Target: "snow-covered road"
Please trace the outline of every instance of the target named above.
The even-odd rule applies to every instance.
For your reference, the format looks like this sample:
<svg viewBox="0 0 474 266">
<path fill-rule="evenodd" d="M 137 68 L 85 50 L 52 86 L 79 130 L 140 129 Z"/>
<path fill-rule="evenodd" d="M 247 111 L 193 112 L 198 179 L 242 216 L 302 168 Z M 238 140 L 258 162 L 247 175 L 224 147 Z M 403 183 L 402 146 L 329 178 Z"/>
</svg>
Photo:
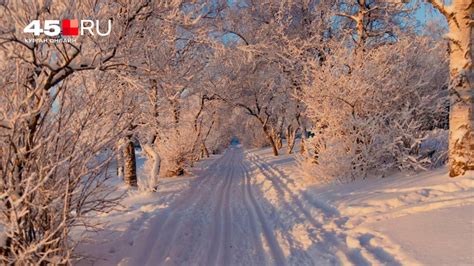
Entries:
<svg viewBox="0 0 474 266">
<path fill-rule="evenodd" d="M 288 187 L 291 180 L 277 169 L 263 162 L 257 155 L 245 153 L 240 147 L 231 147 L 203 171 L 191 183 L 189 189 L 185 190 L 170 206 L 148 221 L 146 228 L 140 232 L 142 236 L 129 246 L 130 256 L 121 263 L 129 265 L 332 265 L 347 262 L 359 265 L 367 265 L 373 262 L 398 264 L 396 259 L 380 247 L 372 246 L 371 239 L 376 236 L 368 234 L 359 234 L 352 242 L 358 242 L 357 247 L 346 243 L 347 236 L 343 231 L 344 218 L 339 217 L 337 210 L 318 202 L 306 195 L 297 195 Z"/>
<path fill-rule="evenodd" d="M 244 154 L 241 148 L 228 148 L 224 155 L 216 160 L 191 184 L 191 188 L 184 192 L 164 211 L 152 221 L 145 241 L 148 245 L 140 245 L 143 249 L 137 251 L 128 264 L 132 265 L 230 265 L 243 264 L 248 265 L 285 264 L 285 256 L 274 234 L 273 229 L 255 196 L 251 183 L 250 168 L 249 162 L 244 160 Z"/>
<path fill-rule="evenodd" d="M 311 189 L 298 178 L 294 157 L 290 155 L 274 157 L 269 150 L 244 151 L 241 147 L 232 146 L 223 155 L 194 168 L 194 177 L 163 180 L 157 193 L 133 193 L 124 202 L 128 209 L 123 212 L 116 212 L 103 217 L 109 224 L 100 236 L 93 236 L 98 242 L 80 248 L 93 260 L 84 264 L 105 265 L 259 265 L 417 265 L 430 261 L 422 257 L 431 252 L 423 250 L 413 255 L 404 247 L 410 240 L 385 235 L 398 230 L 387 222 L 397 217 L 449 207 L 465 206 L 473 201 L 472 176 L 449 181 L 437 172 L 430 178 L 423 175 L 415 179 L 381 179 L 368 182 L 364 181 L 338 186 L 319 186 Z M 418 239 L 425 239 L 421 230 L 414 230 L 410 233 Z M 471 261 L 470 256 L 464 257 L 460 262 Z M 412 215 L 402 220 L 410 224 Z M 434 224 L 430 229 L 435 233 L 438 229 Z M 454 203 L 453 198 L 464 199 Z M 449 257 L 445 261 L 455 261 Z M 425 261 L 420 263 L 418 257 Z"/>
</svg>

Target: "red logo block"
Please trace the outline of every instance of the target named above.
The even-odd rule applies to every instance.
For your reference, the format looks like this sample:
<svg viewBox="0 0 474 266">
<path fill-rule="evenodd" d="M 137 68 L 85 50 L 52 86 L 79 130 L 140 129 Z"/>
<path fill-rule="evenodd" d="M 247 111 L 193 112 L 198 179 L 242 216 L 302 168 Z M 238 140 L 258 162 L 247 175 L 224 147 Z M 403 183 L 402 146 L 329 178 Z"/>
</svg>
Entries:
<svg viewBox="0 0 474 266">
<path fill-rule="evenodd" d="M 62 20 L 61 27 L 62 25 L 62 35 L 65 36 L 75 36 L 79 35 L 79 24 L 78 20 Z"/>
</svg>

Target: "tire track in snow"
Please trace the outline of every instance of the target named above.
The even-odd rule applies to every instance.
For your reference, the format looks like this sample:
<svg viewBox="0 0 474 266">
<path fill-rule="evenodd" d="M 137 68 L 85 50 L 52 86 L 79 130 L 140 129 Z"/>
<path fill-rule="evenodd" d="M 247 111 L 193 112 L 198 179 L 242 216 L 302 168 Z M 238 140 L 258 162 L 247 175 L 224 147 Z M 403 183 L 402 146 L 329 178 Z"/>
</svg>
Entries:
<svg viewBox="0 0 474 266">
<path fill-rule="evenodd" d="M 233 165 L 230 171 L 232 171 L 228 178 L 229 180 L 229 185 L 228 185 L 224 207 L 224 217 L 225 217 L 223 230 L 222 233 L 224 234 L 222 247 L 224 247 L 223 258 L 221 258 L 222 264 L 218 265 L 229 265 L 228 259 L 233 260 L 230 253 L 232 248 L 232 225 L 233 219 L 232 210 L 230 200 L 232 197 L 232 187 L 234 183 L 235 176 L 235 169 Z M 234 162 L 234 160 L 231 161 Z"/>
<path fill-rule="evenodd" d="M 242 149 L 229 149 L 196 178 L 188 190 L 183 192 L 165 211 L 158 213 L 156 218 L 149 224 L 150 228 L 145 231 L 148 235 L 145 241 L 145 245 L 130 265 L 233 265 L 244 263 L 250 265 L 285 265 L 290 264 L 301 265 L 314 264 L 320 250 L 326 254 L 333 254 L 340 249 L 352 262 L 367 264 L 358 250 L 349 249 L 338 233 L 326 228 L 314 219 L 294 192 L 283 182 L 277 170 L 269 169 L 265 162 L 256 158 L 245 158 Z M 257 189 L 252 182 L 255 173 L 249 168 L 255 165 L 264 175 L 278 194 L 290 193 L 281 206 L 267 206 L 265 198 L 258 198 Z M 299 221 L 306 220 L 311 230 L 306 229 L 317 249 L 316 257 L 302 246 L 300 240 L 287 231 L 292 228 L 293 219 L 288 219 L 288 214 Z M 287 259 L 283 249 L 289 249 L 291 255 Z M 267 207 L 273 210 L 273 215 L 266 214 Z M 282 230 L 275 233 L 275 228 Z M 333 264 L 338 261 L 328 260 Z M 318 241 L 316 234 L 321 237 Z"/>
<path fill-rule="evenodd" d="M 253 245 L 256 249 L 256 253 L 259 257 L 258 260 L 261 265 L 267 265 L 265 256 L 265 252 L 263 248 L 263 244 L 259 235 L 259 228 L 261 228 L 261 224 L 258 223 L 257 219 L 257 215 L 255 209 L 252 205 L 251 201 L 249 198 L 248 189 L 249 183 L 248 185 L 249 172 L 246 168 L 242 161 L 240 165 L 242 171 L 241 184 L 242 193 L 243 199 L 248 215 L 248 219 L 250 226 L 253 241 Z"/>
<path fill-rule="evenodd" d="M 151 229 L 147 233 L 148 237 L 145 238 L 145 243 L 154 243 L 149 247 L 145 247 L 140 250 L 139 253 L 133 256 L 134 261 L 129 265 L 154 265 L 164 263 L 166 258 L 165 256 L 173 246 L 173 241 L 179 228 L 180 217 L 176 213 L 187 213 L 191 210 L 203 200 L 205 200 L 204 196 L 209 195 L 208 193 L 197 193 L 207 188 L 211 189 L 212 183 L 216 180 L 212 177 L 218 173 L 211 171 L 214 167 L 224 164 L 229 158 L 225 154 L 219 158 L 208 167 L 201 177 L 192 184 L 189 190 L 185 192 L 162 213 L 159 213 L 154 222 L 150 224 Z M 207 177 L 204 173 L 208 174 Z"/>
<path fill-rule="evenodd" d="M 222 201 L 221 199 L 225 193 L 228 178 L 222 175 L 221 171 L 226 169 L 226 165 L 232 160 L 231 154 L 227 151 L 221 162 L 212 167 L 206 173 L 212 171 L 205 179 L 209 180 L 208 185 L 198 187 L 197 192 L 197 200 L 195 200 L 196 197 L 194 193 L 190 195 L 185 205 L 187 206 L 184 216 L 178 215 L 176 211 L 174 214 L 177 226 L 174 226 L 172 241 L 167 241 L 166 237 L 161 243 L 166 245 L 165 252 L 154 261 L 166 263 L 171 258 L 170 254 L 174 247 L 178 247 L 184 244 L 180 243 L 175 244 L 178 234 L 182 233 L 184 227 L 184 223 L 190 221 L 198 215 L 195 215 L 203 210 L 209 210 L 209 213 L 216 211 L 216 212 L 220 209 L 219 205 Z M 193 231 L 197 231 L 197 225 L 192 223 Z M 212 226 L 212 223 L 207 223 L 202 226 Z M 180 255 L 181 250 L 178 250 L 178 255 Z M 216 167 L 220 171 L 214 171 Z M 216 190 L 216 194 L 212 192 Z M 202 250 L 198 250 L 198 252 L 202 252 Z M 206 252 L 213 252 L 211 250 Z"/>
<path fill-rule="evenodd" d="M 263 234 L 272 254 L 273 264 L 278 265 L 286 265 L 286 260 L 282 250 L 274 234 L 272 229 L 271 229 L 263 212 L 252 191 L 250 179 L 250 175 L 246 175 L 246 184 L 247 194 L 250 199 L 252 212 L 256 213 L 262 228 Z"/>
<path fill-rule="evenodd" d="M 201 192 L 198 197 L 198 199 L 195 203 L 191 203 L 189 208 L 186 209 L 184 215 L 174 214 L 174 219 L 170 223 L 173 229 L 172 239 L 167 241 L 166 237 L 161 241 L 156 241 L 162 244 L 166 248 L 162 248 L 165 252 L 160 252 L 158 258 L 153 260 L 153 264 L 156 261 L 166 263 L 170 260 L 174 258 L 174 253 L 182 253 L 180 247 L 176 252 L 174 248 L 189 244 L 189 243 L 181 243 L 179 237 L 182 236 L 184 230 L 186 230 L 187 222 L 194 221 L 200 212 L 202 212 L 205 208 L 209 207 L 210 210 L 216 209 L 217 201 L 212 197 L 208 196 L 212 193 L 207 193 Z M 199 228 L 199 226 L 205 227 L 209 225 L 209 223 L 202 224 L 198 224 L 194 223 L 189 226 L 193 226 L 193 231 L 205 231 L 204 228 Z M 212 186 L 215 187 L 217 191 L 224 190 L 225 182 L 219 182 Z"/>
<path fill-rule="evenodd" d="M 218 223 L 216 230 L 212 234 L 212 240 L 208 255 L 208 265 L 227 265 L 224 260 L 228 259 L 229 247 L 229 240 L 231 232 L 230 225 L 231 221 L 230 206 L 229 207 L 230 190 L 232 183 L 233 167 L 229 167 L 228 163 L 225 172 L 219 177 L 215 177 L 221 179 L 223 184 L 219 196 L 216 200 L 218 201 L 217 207 L 215 208 L 214 221 Z"/>
<path fill-rule="evenodd" d="M 216 248 L 211 247 L 214 243 L 222 243 L 220 235 L 225 234 L 217 231 L 226 221 L 222 222 L 221 217 L 225 217 L 222 211 L 227 211 L 226 207 L 220 205 L 223 202 L 222 197 L 231 199 L 231 195 L 225 191 L 230 191 L 229 175 L 228 165 L 232 160 L 231 153 L 227 150 L 226 155 L 228 159 L 210 169 L 213 173 L 208 176 L 214 180 L 211 186 L 207 187 L 207 191 L 199 190 L 198 193 L 204 194 L 206 200 L 193 206 L 194 211 L 192 216 L 187 220 L 181 233 L 187 235 L 188 239 L 181 238 L 177 246 L 185 246 L 177 250 L 176 254 L 169 254 L 181 259 L 180 265 L 211 265 L 209 259 L 211 253 L 220 254 L 214 258 L 225 257 L 228 255 L 221 255 L 219 251 L 215 252 Z M 202 227 L 197 227 L 194 220 L 196 212 L 204 214 L 206 219 L 198 219 L 199 222 L 203 222 Z M 209 244 L 209 238 L 213 240 Z M 231 215 L 229 209 L 229 216 Z"/>
</svg>

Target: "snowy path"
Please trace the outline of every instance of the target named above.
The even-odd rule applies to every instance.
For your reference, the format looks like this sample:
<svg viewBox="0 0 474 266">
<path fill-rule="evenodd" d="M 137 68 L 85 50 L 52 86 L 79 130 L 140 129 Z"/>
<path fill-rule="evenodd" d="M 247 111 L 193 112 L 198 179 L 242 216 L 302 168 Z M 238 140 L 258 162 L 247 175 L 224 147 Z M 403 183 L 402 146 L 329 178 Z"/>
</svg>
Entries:
<svg viewBox="0 0 474 266">
<path fill-rule="evenodd" d="M 398 176 L 391 178 L 367 180 L 341 185 L 312 186 L 302 180 L 293 155 L 273 156 L 270 149 L 245 150 L 232 146 L 222 155 L 200 162 L 193 170 L 193 176 L 161 180 L 158 192 L 131 191 L 123 202 L 123 210 L 101 215 L 97 219 L 105 223 L 98 235 L 91 232 L 91 242 L 83 244 L 79 250 L 89 257 L 77 265 L 203 265 L 207 266 L 248 265 L 430 265 L 438 261 L 472 264 L 473 231 L 474 175 L 448 180 L 444 169 L 423 173 L 413 177 Z M 444 230 L 445 224 L 451 224 L 448 231 Z M 458 217 L 454 227 L 452 217 Z M 437 238 L 448 239 L 438 243 Z"/>
<path fill-rule="evenodd" d="M 344 218 L 340 217 L 336 209 L 316 201 L 306 194 L 297 195 L 290 187 L 292 180 L 274 166 L 267 164 L 255 154 L 245 152 L 240 148 L 232 147 L 212 163 L 191 182 L 189 189 L 185 190 L 167 207 L 158 211 L 152 216 L 135 222 L 133 226 L 134 233 L 127 232 L 125 239 L 130 239 L 130 235 L 134 235 L 133 240 L 128 242 L 128 247 L 117 252 L 123 257 L 117 261 L 121 265 L 320 265 L 353 264 L 361 265 L 382 264 L 398 265 L 398 259 L 387 251 L 374 244 L 375 235 L 364 232 L 349 236 L 344 231 Z"/>
<path fill-rule="evenodd" d="M 236 264 L 255 265 L 276 264 L 281 265 L 285 264 L 285 257 L 261 207 L 257 201 L 251 184 L 249 168 L 244 159 L 243 150 L 236 148 L 230 148 L 223 156 L 219 158 L 192 184 L 190 189 L 185 192 L 149 225 L 150 229 L 145 240 L 146 245 L 141 245 L 144 249 L 137 251 L 129 262 L 129 265 L 224 265 Z"/>
</svg>

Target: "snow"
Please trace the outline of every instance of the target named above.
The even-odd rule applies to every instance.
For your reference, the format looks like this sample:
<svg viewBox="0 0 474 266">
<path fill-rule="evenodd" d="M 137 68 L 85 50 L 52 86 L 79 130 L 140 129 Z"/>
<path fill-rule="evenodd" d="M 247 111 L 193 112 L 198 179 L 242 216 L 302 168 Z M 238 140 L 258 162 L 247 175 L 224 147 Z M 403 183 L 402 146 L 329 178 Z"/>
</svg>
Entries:
<svg viewBox="0 0 474 266">
<path fill-rule="evenodd" d="M 472 232 L 474 232 L 474 206 L 472 204 L 463 206 L 438 209 L 414 214 L 380 222 L 373 224 L 373 228 L 380 233 L 390 235 L 395 243 L 402 244 L 408 255 L 416 259 L 426 265 L 472 265 L 473 261 L 474 247 L 474 240 Z"/>
<path fill-rule="evenodd" d="M 161 179 L 156 193 L 140 191 L 129 193 L 122 203 L 123 209 L 97 218 L 107 224 L 98 235 L 90 234 L 91 241 L 81 244 L 77 250 L 90 258 L 78 264 L 90 264 L 93 259 L 95 265 L 352 265 L 394 265 L 421 264 L 474 265 L 474 174 L 456 178 L 448 178 L 446 168 L 417 173 L 396 173 L 384 178 L 374 177 L 343 184 L 319 184 L 304 176 L 295 155 L 272 156 L 271 148 L 246 150 L 235 145 L 226 150 L 222 156 L 215 156 L 196 165 L 191 176 L 179 178 Z"/>
</svg>

